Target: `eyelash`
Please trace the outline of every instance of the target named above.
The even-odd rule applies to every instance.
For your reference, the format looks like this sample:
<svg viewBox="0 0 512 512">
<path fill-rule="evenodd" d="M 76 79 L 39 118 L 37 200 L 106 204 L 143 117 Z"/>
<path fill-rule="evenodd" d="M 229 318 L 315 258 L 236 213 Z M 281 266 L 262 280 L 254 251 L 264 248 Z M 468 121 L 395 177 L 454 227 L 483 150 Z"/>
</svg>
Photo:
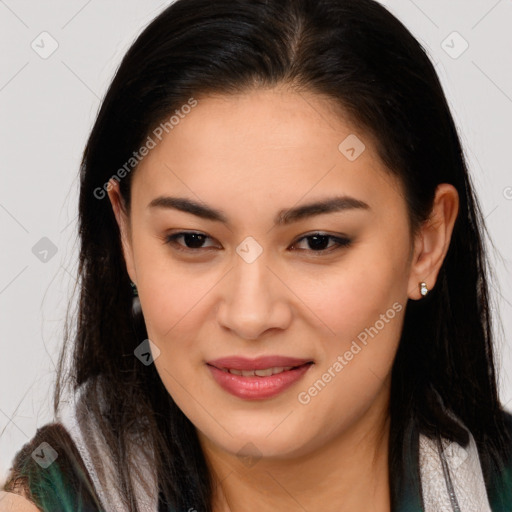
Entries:
<svg viewBox="0 0 512 512">
<path fill-rule="evenodd" d="M 353 243 L 351 239 L 344 237 L 338 237 L 331 235 L 324 234 L 321 232 L 314 232 L 298 239 L 293 245 L 295 245 L 306 239 L 316 237 L 320 237 L 334 240 L 337 245 L 326 249 L 317 250 L 309 249 L 304 249 L 303 251 L 317 254 L 320 256 L 325 255 L 340 249 L 349 247 Z M 165 244 L 171 245 L 178 251 L 189 253 L 195 253 L 205 248 L 198 248 L 194 249 L 185 247 L 177 243 L 175 239 L 188 235 L 198 235 L 207 239 L 212 238 L 199 232 L 188 231 L 186 232 L 181 232 L 166 236 L 164 240 Z"/>
</svg>

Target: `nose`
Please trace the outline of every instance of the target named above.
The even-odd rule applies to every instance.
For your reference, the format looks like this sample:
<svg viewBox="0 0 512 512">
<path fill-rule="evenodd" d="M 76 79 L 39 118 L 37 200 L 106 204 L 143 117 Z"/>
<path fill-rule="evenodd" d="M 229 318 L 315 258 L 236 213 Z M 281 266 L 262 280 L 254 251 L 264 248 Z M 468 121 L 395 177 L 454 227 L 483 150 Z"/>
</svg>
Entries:
<svg viewBox="0 0 512 512">
<path fill-rule="evenodd" d="M 266 259 L 262 253 L 256 260 L 249 263 L 237 255 L 234 267 L 230 272 L 223 291 L 221 302 L 217 310 L 217 318 L 220 325 L 232 331 L 237 337 L 250 340 L 255 340 L 261 338 L 265 332 L 274 329 L 286 329 L 291 321 L 292 315 L 291 304 L 289 298 L 290 290 L 281 280 L 274 269 L 270 268 Z"/>
</svg>

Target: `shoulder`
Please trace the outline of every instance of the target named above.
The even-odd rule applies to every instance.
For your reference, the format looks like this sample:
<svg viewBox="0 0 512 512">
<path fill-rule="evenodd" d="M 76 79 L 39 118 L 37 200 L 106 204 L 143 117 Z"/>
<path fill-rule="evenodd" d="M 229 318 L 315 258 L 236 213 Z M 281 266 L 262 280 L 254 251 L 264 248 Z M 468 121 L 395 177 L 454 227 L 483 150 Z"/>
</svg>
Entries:
<svg viewBox="0 0 512 512">
<path fill-rule="evenodd" d="M 4 491 L 0 491 L 0 512 L 40 512 L 40 509 L 33 503 L 26 498 L 21 495 L 12 493 L 8 493 Z"/>
<path fill-rule="evenodd" d="M 97 512 L 102 510 L 93 485 L 76 446 L 68 432 L 61 423 L 51 423 L 39 428 L 33 438 L 26 443 L 18 452 L 14 459 L 3 490 L 6 491 L 0 504 L 0 512 L 4 510 L 15 510 L 31 512 L 41 511 L 64 512 L 80 510 L 90 512 Z M 12 503 L 16 507 L 6 508 L 1 502 Z"/>
</svg>

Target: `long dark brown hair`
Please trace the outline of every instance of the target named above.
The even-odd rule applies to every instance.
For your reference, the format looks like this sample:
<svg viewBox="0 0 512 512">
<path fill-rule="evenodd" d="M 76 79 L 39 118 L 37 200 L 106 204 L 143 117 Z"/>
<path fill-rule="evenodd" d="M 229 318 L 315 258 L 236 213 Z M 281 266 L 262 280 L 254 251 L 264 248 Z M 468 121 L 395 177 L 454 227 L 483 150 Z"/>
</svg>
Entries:
<svg viewBox="0 0 512 512">
<path fill-rule="evenodd" d="M 146 418 L 144 434 L 154 445 L 156 470 L 162 498 L 174 510 L 186 510 L 193 504 L 197 510 L 211 511 L 213 483 L 193 425 L 179 409 L 163 385 L 154 365 L 144 366 L 134 355 L 134 350 L 147 336 L 142 315 L 132 315 L 132 291 L 121 249 L 119 231 L 104 185 L 141 147 L 155 128 L 192 98 L 198 99 L 210 93 L 235 94 L 255 88 L 287 84 L 298 92 L 307 91 L 327 97 L 375 139 L 380 159 L 404 184 L 411 225 L 414 231 L 429 217 L 437 184 L 450 183 L 458 190 L 460 207 L 448 252 L 433 290 L 424 300 L 408 302 L 402 336 L 392 371 L 390 456 L 389 461 L 391 480 L 398 479 L 405 467 L 402 455 L 404 433 L 411 422 L 430 438 L 440 434 L 465 446 L 469 435 L 447 412 L 452 411 L 474 435 L 486 475 L 511 450 L 512 440 L 508 436 L 497 391 L 489 298 L 488 271 L 484 249 L 485 228 L 454 122 L 437 74 L 425 50 L 404 26 L 378 2 L 370 0 L 177 0 L 148 25 L 125 55 L 105 97 L 85 149 L 82 163 L 79 208 L 80 258 L 79 262 L 80 294 L 76 321 L 62 351 L 54 402 L 56 412 L 67 384 L 73 390 L 97 376 L 103 377 L 100 387 L 90 387 L 89 402 L 116 460 L 129 511 L 136 509 L 126 456 L 127 434 L 139 424 L 137 418 Z M 123 199 L 129 206 L 131 181 L 136 165 L 119 180 Z M 106 398 L 109 413 L 104 415 L 96 405 L 100 391 Z M 65 365 L 67 349 L 72 351 L 71 366 Z"/>
</svg>

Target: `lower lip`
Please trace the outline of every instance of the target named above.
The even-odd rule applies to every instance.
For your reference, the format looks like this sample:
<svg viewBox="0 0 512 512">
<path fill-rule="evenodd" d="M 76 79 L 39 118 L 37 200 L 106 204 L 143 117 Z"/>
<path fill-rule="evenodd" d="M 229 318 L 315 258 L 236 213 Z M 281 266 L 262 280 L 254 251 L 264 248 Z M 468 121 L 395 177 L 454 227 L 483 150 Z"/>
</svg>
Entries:
<svg viewBox="0 0 512 512">
<path fill-rule="evenodd" d="M 277 395 L 285 390 L 299 380 L 308 370 L 313 364 L 309 363 L 293 369 L 281 372 L 281 373 L 265 377 L 253 376 L 246 377 L 233 374 L 219 369 L 211 365 L 207 365 L 217 383 L 226 391 L 240 398 L 251 400 L 266 399 Z"/>
</svg>

